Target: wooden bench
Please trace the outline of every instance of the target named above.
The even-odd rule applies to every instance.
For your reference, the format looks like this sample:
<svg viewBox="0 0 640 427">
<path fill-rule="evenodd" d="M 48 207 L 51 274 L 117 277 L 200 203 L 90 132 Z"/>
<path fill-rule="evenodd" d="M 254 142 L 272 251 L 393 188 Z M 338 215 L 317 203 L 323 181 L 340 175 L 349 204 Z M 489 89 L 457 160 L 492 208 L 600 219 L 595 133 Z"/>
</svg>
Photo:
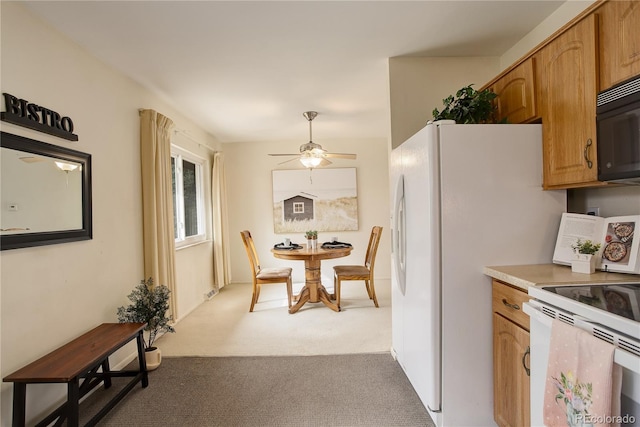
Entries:
<svg viewBox="0 0 640 427">
<path fill-rule="evenodd" d="M 79 426 L 79 400 L 103 381 L 105 389 L 111 387 L 111 377 L 133 377 L 118 394 L 113 397 L 86 425 L 93 426 L 129 392 L 141 380 L 143 389 L 148 386 L 148 375 L 144 353 L 143 329 L 147 325 L 143 323 L 104 323 L 81 336 L 4 378 L 3 382 L 13 382 L 13 427 L 25 427 L 26 409 L 26 384 L 45 383 L 67 383 L 67 401 L 36 425 L 45 426 L 56 420 L 55 425 L 61 425 L 66 420 L 68 426 Z M 136 337 L 139 366 L 138 370 L 111 371 L 109 365 L 109 356 L 129 342 Z"/>
</svg>

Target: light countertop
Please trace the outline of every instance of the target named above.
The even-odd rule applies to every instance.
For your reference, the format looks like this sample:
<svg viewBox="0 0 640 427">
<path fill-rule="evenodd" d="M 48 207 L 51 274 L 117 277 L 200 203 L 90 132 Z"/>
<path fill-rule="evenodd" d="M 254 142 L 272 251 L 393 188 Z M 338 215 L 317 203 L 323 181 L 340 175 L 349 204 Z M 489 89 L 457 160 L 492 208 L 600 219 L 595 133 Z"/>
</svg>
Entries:
<svg viewBox="0 0 640 427">
<path fill-rule="evenodd" d="M 597 271 L 592 274 L 573 273 L 570 266 L 566 266 L 553 264 L 540 264 L 536 265 L 491 266 L 484 267 L 484 274 L 496 279 L 527 291 L 529 286 L 574 284 L 605 283 L 640 283 L 640 275 L 614 273 Z"/>
</svg>

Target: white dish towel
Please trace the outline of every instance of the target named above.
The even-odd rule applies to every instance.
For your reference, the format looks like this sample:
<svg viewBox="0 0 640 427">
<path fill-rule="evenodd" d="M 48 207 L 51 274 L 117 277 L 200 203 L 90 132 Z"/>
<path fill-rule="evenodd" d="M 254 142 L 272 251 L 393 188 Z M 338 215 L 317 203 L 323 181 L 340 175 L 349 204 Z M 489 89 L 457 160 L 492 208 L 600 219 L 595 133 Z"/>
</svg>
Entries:
<svg viewBox="0 0 640 427">
<path fill-rule="evenodd" d="M 615 427 L 620 424 L 615 422 L 620 412 L 620 399 L 622 379 L 622 368 L 613 362 L 615 346 L 597 338 L 585 331 L 555 319 L 552 324 L 550 348 L 545 389 L 543 414 L 545 425 L 549 427 L 562 426 L 606 426 Z"/>
</svg>

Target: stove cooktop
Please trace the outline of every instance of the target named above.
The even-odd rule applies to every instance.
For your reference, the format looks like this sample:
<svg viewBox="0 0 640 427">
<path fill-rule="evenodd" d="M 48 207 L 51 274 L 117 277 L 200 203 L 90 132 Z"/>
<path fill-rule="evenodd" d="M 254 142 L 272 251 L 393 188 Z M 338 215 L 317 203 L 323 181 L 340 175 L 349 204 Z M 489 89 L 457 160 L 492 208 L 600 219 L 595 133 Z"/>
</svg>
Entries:
<svg viewBox="0 0 640 427">
<path fill-rule="evenodd" d="M 539 301 L 547 303 L 582 317 L 586 320 L 600 324 L 613 330 L 627 335 L 640 341 L 640 283 L 608 284 L 583 284 L 556 286 L 548 285 L 529 287 L 529 295 Z"/>
<path fill-rule="evenodd" d="M 540 287 L 546 291 L 552 292 L 575 301 L 589 305 L 616 315 L 640 322 L 640 283 L 635 284 L 605 284 L 583 285 L 557 286 L 546 286 Z"/>
</svg>

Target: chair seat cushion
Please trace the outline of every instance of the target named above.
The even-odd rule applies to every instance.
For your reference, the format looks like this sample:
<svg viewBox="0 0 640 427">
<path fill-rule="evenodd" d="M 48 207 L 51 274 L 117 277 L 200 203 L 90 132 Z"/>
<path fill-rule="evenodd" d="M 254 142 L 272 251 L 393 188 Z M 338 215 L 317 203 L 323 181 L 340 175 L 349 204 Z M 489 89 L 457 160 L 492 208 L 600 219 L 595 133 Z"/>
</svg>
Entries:
<svg viewBox="0 0 640 427">
<path fill-rule="evenodd" d="M 335 274 L 342 276 L 369 276 L 370 272 L 368 268 L 364 266 L 358 265 L 342 265 L 338 266 L 335 266 L 334 269 Z"/>
<path fill-rule="evenodd" d="M 286 278 L 290 276 L 293 268 L 285 267 L 282 268 L 264 268 L 260 270 L 257 274 L 257 278 L 263 280 L 267 280 L 281 278 Z"/>
</svg>

